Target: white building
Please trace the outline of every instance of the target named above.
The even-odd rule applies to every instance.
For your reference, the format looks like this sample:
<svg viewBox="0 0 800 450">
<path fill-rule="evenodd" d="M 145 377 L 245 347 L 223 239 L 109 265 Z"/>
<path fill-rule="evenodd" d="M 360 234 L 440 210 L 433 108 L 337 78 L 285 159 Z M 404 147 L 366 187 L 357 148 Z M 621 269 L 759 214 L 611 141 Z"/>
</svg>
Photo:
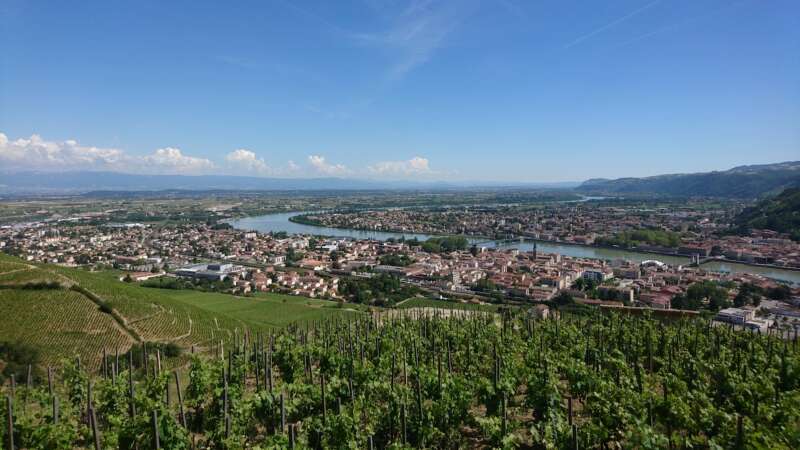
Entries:
<svg viewBox="0 0 800 450">
<path fill-rule="evenodd" d="M 755 314 L 754 310 L 739 308 L 726 308 L 719 311 L 714 320 L 738 324 L 743 324 L 754 319 L 755 318 Z"/>
</svg>

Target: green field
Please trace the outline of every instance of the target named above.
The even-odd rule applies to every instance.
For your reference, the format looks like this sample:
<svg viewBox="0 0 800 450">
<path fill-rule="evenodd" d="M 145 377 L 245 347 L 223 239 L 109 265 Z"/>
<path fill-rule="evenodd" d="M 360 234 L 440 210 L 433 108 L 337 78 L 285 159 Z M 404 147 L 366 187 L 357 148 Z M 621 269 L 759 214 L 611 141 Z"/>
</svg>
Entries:
<svg viewBox="0 0 800 450">
<path fill-rule="evenodd" d="M 470 310 L 492 312 L 497 312 L 499 307 L 498 305 L 486 304 L 478 304 L 454 302 L 450 301 L 416 297 L 405 300 L 397 305 L 397 308 L 403 309 L 416 308 L 434 308 L 447 309 Z"/>
<path fill-rule="evenodd" d="M 53 281 L 58 281 L 58 278 L 53 274 L 38 270 L 33 270 L 28 268 L 27 270 L 15 270 L 3 273 L 0 273 L 0 284 L 5 285 L 20 285 L 30 283 Z"/>
<path fill-rule="evenodd" d="M 21 340 L 39 348 L 47 360 L 79 354 L 96 359 L 103 346 L 113 350 L 119 344 L 124 351 L 133 343 L 143 341 L 173 342 L 186 349 L 195 346 L 201 351 L 220 341 L 229 341 L 235 332 L 258 331 L 283 327 L 295 322 L 308 322 L 336 316 L 354 316 L 362 313 L 345 307 L 340 309 L 335 302 L 275 294 L 260 294 L 250 297 L 236 297 L 231 295 L 184 290 L 153 289 L 119 281 L 119 271 L 96 272 L 50 265 L 37 265 L 32 268 L 6 255 L 0 255 L 1 267 L 15 267 L 14 271 L 0 274 L 0 294 L 4 316 L 0 322 L 0 340 Z M 22 289 L 25 284 L 56 281 L 66 288 L 72 286 L 82 291 L 76 292 L 65 289 L 38 290 Z M 101 328 L 116 327 L 122 334 L 113 339 L 97 331 L 83 332 L 90 322 Z M 113 308 L 113 315 L 100 312 L 101 303 Z M 76 314 L 83 321 L 77 323 Z"/>
<path fill-rule="evenodd" d="M 352 310 L 336 308 L 337 302 L 286 295 L 267 293 L 260 293 L 252 297 L 237 297 L 226 294 L 197 292 L 188 290 L 168 290 L 154 289 L 157 293 L 171 300 L 201 309 L 210 313 L 223 315 L 238 321 L 252 328 L 267 327 L 283 327 L 294 322 L 304 322 L 318 320 L 332 315 L 345 314 L 353 314 Z"/>
</svg>

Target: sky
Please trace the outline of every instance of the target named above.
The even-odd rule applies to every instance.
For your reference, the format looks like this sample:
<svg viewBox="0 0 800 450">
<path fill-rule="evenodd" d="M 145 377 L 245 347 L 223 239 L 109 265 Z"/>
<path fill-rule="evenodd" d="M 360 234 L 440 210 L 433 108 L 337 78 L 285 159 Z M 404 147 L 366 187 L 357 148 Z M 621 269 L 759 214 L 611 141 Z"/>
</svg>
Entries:
<svg viewBox="0 0 800 450">
<path fill-rule="evenodd" d="M 161 174 L 224 174 L 275 177 L 339 177 L 373 179 L 549 182 L 720 170 L 740 165 L 800 160 L 800 2 L 793 0 L 404 0 L 119 1 L 83 1 L 79 2 L 2 0 L 0 10 L 0 170 L 101 170 Z"/>
</svg>

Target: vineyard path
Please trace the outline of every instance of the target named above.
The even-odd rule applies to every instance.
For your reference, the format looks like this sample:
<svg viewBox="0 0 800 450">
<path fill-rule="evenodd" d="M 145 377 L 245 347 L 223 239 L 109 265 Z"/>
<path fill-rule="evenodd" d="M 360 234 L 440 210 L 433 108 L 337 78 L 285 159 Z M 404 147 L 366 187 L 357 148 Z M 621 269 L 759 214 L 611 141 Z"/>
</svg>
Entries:
<svg viewBox="0 0 800 450">
<path fill-rule="evenodd" d="M 190 315 L 187 314 L 188 319 L 189 323 L 189 329 L 187 333 L 183 335 L 181 335 L 171 339 L 173 342 L 190 337 L 192 334 L 192 330 L 193 322 Z"/>
<path fill-rule="evenodd" d="M 131 344 L 141 343 L 141 339 L 137 332 L 130 327 L 128 320 L 115 309 L 111 307 L 112 313 L 110 315 L 113 319 L 112 323 L 121 333 L 127 337 Z M 99 307 L 101 306 L 101 302 L 106 302 L 96 294 L 81 286 L 81 290 L 86 292 L 76 291 L 82 294 L 90 301 L 94 303 Z M 76 281 L 59 273 L 47 270 L 47 272 L 66 282 L 68 288 L 76 285 L 80 286 Z"/>
</svg>

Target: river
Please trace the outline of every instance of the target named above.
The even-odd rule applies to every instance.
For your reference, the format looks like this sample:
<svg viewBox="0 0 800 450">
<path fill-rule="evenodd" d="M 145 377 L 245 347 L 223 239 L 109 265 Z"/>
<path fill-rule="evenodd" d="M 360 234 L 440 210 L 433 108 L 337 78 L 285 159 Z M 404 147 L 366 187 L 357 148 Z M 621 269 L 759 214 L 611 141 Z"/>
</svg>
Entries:
<svg viewBox="0 0 800 450">
<path fill-rule="evenodd" d="M 386 240 L 390 238 L 416 238 L 420 240 L 427 240 L 431 235 L 415 233 L 402 233 L 346 229 L 316 226 L 296 223 L 289 220 L 293 216 L 304 214 L 304 212 L 288 212 L 242 218 L 230 221 L 231 225 L 238 229 L 265 232 L 285 232 L 291 234 L 307 234 L 360 239 Z M 638 262 L 649 260 L 657 260 L 670 265 L 688 264 L 689 259 L 685 257 L 654 254 L 616 249 L 546 242 L 535 242 L 539 252 L 559 254 L 572 257 L 603 259 L 607 260 L 622 259 Z M 707 270 L 735 273 L 753 273 L 780 280 L 800 284 L 800 272 L 775 268 L 754 266 L 730 262 L 712 261 L 701 266 Z M 470 243 L 480 243 L 485 246 L 494 248 L 507 249 L 515 248 L 524 251 L 531 251 L 534 245 L 532 241 L 499 243 L 478 238 L 471 238 Z"/>
<path fill-rule="evenodd" d="M 237 229 L 254 230 L 261 232 L 285 232 L 291 234 L 307 234 L 362 239 L 385 240 L 404 236 L 409 239 L 416 237 L 420 240 L 426 240 L 432 236 L 415 233 L 401 233 L 345 229 L 302 224 L 290 221 L 290 217 L 306 214 L 307 212 L 288 212 L 249 217 L 233 220 L 228 222 Z"/>
</svg>

